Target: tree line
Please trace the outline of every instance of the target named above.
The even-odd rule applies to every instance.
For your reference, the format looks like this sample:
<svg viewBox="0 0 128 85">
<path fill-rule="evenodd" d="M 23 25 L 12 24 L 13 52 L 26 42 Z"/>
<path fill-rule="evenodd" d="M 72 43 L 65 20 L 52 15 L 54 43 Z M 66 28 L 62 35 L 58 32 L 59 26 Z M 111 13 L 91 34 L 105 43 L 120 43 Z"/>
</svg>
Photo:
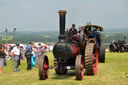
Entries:
<svg viewBox="0 0 128 85">
<path fill-rule="evenodd" d="M 38 34 L 33 34 L 35 33 L 31 34 L 16 34 L 15 39 L 14 41 L 13 38 L 11 37 L 14 37 L 10 35 L 8 36 L 9 40 L 8 38 L 8 43 L 13 43 L 15 41 L 16 42 L 24 43 L 25 44 L 29 42 L 47 42 L 45 43 L 50 42 L 52 43 L 53 41 L 53 43 L 58 41 L 58 33 L 50 33 L 40 34 L 42 33 Z M 123 40 L 125 35 L 126 38 L 126 42 L 128 42 L 128 33 L 127 32 L 125 33 L 102 33 L 102 38 L 104 39 L 105 43 L 109 44 L 112 40 Z M 4 36 L 4 40 L 0 34 L 0 43 L 6 43 L 6 40 Z"/>
</svg>

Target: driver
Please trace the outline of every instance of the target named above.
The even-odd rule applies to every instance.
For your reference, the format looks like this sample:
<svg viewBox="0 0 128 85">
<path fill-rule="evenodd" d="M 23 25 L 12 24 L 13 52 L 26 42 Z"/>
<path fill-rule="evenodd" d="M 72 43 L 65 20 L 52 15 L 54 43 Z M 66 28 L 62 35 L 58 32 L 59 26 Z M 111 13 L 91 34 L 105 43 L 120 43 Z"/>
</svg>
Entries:
<svg viewBox="0 0 128 85">
<path fill-rule="evenodd" d="M 75 24 L 72 24 L 72 26 L 69 31 L 71 34 L 72 32 L 72 36 L 73 35 L 77 34 L 77 29 L 75 28 Z"/>
</svg>

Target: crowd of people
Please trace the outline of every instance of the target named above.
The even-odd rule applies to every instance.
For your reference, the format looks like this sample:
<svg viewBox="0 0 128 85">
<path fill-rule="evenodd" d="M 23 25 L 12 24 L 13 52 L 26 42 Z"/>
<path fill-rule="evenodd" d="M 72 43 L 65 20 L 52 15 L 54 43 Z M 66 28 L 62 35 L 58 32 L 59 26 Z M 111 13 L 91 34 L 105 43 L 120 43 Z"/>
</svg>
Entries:
<svg viewBox="0 0 128 85">
<path fill-rule="evenodd" d="M 45 48 L 42 47 L 40 42 L 39 44 L 38 42 L 38 45 L 36 45 L 32 42 L 29 43 L 29 44 L 24 47 L 24 48 L 20 46 L 20 43 L 16 43 L 15 46 L 11 47 L 7 53 L 7 47 L 5 45 L 1 44 L 0 45 L 0 73 L 3 73 L 3 67 L 6 66 L 7 66 L 6 59 L 6 57 L 9 53 L 9 55 L 13 61 L 14 62 L 13 65 L 14 66 L 13 71 L 16 72 L 20 71 L 20 69 L 18 68 L 20 64 L 20 60 L 25 59 L 26 59 L 27 64 L 27 68 L 25 69 L 30 70 L 35 66 L 37 66 L 38 57 L 44 53 L 45 52 Z"/>
<path fill-rule="evenodd" d="M 3 71 L 3 67 L 7 65 L 6 62 L 6 57 L 7 55 L 11 56 L 11 60 L 12 59 L 14 63 L 13 65 L 14 67 L 13 66 L 13 71 L 16 72 L 20 71 L 20 69 L 18 68 L 20 64 L 20 60 L 24 58 L 26 59 L 27 64 L 27 68 L 25 69 L 30 70 L 33 68 L 33 67 L 37 65 L 38 57 L 44 53 L 46 51 L 45 48 L 42 48 L 41 43 L 38 43 L 38 45 L 36 45 L 32 42 L 29 43 L 29 44 L 24 47 L 22 47 L 21 48 L 20 43 L 16 43 L 14 47 L 13 45 L 8 51 L 7 48 L 5 45 L 1 44 L 0 45 L 0 73 L 4 72 Z M 80 34 L 81 28 L 82 27 L 79 27 L 79 31 L 77 33 L 77 29 L 75 28 L 75 24 L 72 24 L 72 26 L 70 30 L 68 31 L 72 33 L 73 34 L 71 35 Z"/>
</svg>

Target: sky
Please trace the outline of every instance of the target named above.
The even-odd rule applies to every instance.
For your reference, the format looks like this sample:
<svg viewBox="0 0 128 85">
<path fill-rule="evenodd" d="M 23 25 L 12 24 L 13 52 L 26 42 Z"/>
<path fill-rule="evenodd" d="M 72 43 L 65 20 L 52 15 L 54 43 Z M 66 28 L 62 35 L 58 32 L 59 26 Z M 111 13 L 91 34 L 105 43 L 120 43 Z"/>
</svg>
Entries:
<svg viewBox="0 0 128 85">
<path fill-rule="evenodd" d="M 4 31 L 6 27 L 8 30 L 9 31 L 13 31 L 14 28 L 18 29 L 15 31 L 37 31 L 35 32 L 44 31 L 58 31 L 59 29 L 59 18 L 58 11 L 61 10 L 65 10 L 67 11 L 66 18 L 66 28 L 70 28 L 72 24 L 76 24 L 76 28 L 87 24 L 87 22 L 91 22 L 93 24 L 102 26 L 105 29 L 115 29 L 116 31 L 116 28 L 128 28 L 128 0 L 0 0 L 0 32 Z"/>
</svg>

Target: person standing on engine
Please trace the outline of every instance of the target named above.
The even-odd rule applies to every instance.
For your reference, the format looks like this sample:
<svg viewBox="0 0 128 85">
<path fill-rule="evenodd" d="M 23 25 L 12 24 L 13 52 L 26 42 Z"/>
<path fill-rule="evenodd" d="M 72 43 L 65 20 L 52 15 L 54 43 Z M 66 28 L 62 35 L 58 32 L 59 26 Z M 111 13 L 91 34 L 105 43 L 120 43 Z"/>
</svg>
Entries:
<svg viewBox="0 0 128 85">
<path fill-rule="evenodd" d="M 13 57 L 14 65 L 14 72 L 18 72 L 19 71 L 18 66 L 19 68 L 19 64 L 20 60 L 19 62 L 20 58 L 19 55 L 20 57 L 20 47 L 19 49 L 20 45 L 19 43 L 16 43 L 16 46 L 12 49 L 11 53 L 12 51 L 13 56 L 11 57 Z"/>
<path fill-rule="evenodd" d="M 78 34 L 79 36 L 82 29 L 81 25 L 79 28 Z"/>
<path fill-rule="evenodd" d="M 69 30 L 69 32 L 73 35 L 77 34 L 77 31 L 75 27 L 75 24 L 72 24 L 72 26 Z"/>
</svg>

